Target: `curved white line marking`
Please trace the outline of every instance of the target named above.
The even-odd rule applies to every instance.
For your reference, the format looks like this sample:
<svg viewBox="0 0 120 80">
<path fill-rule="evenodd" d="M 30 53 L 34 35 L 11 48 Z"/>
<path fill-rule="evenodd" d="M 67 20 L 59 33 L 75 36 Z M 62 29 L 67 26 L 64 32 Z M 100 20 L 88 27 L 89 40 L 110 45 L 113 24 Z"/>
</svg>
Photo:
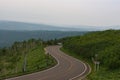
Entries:
<svg viewBox="0 0 120 80">
<path fill-rule="evenodd" d="M 73 80 L 77 78 L 79 78 L 80 80 L 84 78 L 89 74 L 90 74 L 91 70 L 91 68 L 88 63 L 87 63 L 89 67 L 90 71 L 89 69 L 89 73 L 88 73 L 82 77 L 80 78 L 79 77 L 84 74 L 87 69 L 87 67 L 85 63 L 84 64 L 81 60 L 77 60 L 79 59 L 72 57 L 75 59 L 79 62 L 80 62 L 84 65 L 85 69 L 82 73 L 77 76 L 74 77 L 68 80 Z"/>
<path fill-rule="evenodd" d="M 68 80 L 73 80 L 79 77 L 85 73 L 87 69 L 87 66 L 85 65 L 86 64 L 81 61 L 73 57 L 75 59 L 79 62 L 83 64 L 85 68 L 83 72 L 77 76 L 74 77 Z"/>
</svg>

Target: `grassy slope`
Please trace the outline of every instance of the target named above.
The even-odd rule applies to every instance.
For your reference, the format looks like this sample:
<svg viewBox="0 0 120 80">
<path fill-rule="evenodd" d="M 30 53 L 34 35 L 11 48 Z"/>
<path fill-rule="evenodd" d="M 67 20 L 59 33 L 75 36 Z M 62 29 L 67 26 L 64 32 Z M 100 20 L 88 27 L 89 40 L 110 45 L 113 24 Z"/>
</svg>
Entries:
<svg viewBox="0 0 120 80">
<path fill-rule="evenodd" d="M 120 72 L 119 63 L 120 59 L 119 54 L 120 56 L 119 51 L 120 49 L 118 47 L 120 42 L 120 38 L 119 37 L 120 31 L 116 31 L 111 30 L 107 31 L 91 33 L 87 34 L 81 37 L 75 37 L 67 38 L 63 40 L 63 47 L 65 48 L 61 49 L 66 52 L 70 55 L 88 62 L 91 66 L 92 68 L 92 72 L 88 77 L 89 80 L 103 80 L 101 79 L 106 80 L 120 80 Z M 96 55 L 94 54 L 98 54 L 100 58 L 97 59 L 100 61 L 101 61 L 100 70 L 96 72 L 94 70 L 93 62 L 91 61 L 91 57 L 95 57 L 92 55 Z M 116 62 L 113 61 L 117 60 L 116 61 Z M 104 61 L 106 62 L 103 62 Z"/>
<path fill-rule="evenodd" d="M 55 65 L 56 63 L 56 62 L 52 57 L 45 54 L 44 51 L 43 47 L 42 46 L 38 46 L 35 48 L 30 50 L 27 54 L 27 67 L 26 65 L 27 69 L 26 67 L 26 72 L 24 72 L 22 71 L 24 59 L 24 56 L 22 55 L 18 55 L 20 58 L 21 59 L 16 62 L 18 63 L 12 64 L 16 66 L 12 68 L 10 68 L 11 66 L 11 63 L 9 66 L 5 65 L 10 63 L 12 62 L 6 61 L 8 56 L 6 56 L 2 57 L 1 55 L 0 59 L 1 59 L 0 63 L 4 65 L 4 69 L 3 67 L 0 73 L 0 80 L 4 78 L 8 78 L 9 77 L 21 75 L 34 72 L 43 70 L 51 67 Z"/>
</svg>

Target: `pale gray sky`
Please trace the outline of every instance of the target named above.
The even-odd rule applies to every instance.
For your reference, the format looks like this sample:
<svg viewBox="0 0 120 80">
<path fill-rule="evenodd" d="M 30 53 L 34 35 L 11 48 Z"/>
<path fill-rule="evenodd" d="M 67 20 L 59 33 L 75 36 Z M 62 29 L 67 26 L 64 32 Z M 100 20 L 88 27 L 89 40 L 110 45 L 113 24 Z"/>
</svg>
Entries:
<svg viewBox="0 0 120 80">
<path fill-rule="evenodd" d="M 59 25 L 88 25 L 93 26 L 91 25 L 97 26 L 101 26 L 106 25 L 104 26 L 113 25 L 120 25 L 120 0 L 0 0 L 0 20 L 9 20 L 27 22 L 31 22 L 48 24 Z"/>
</svg>

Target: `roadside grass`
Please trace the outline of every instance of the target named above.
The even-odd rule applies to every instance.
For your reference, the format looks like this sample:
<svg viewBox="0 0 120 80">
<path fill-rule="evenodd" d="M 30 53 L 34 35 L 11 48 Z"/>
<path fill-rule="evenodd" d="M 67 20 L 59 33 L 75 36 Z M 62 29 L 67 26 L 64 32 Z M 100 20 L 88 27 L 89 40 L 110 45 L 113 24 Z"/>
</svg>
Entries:
<svg viewBox="0 0 120 80">
<path fill-rule="evenodd" d="M 4 80 L 2 79 L 13 77 L 22 75 L 31 73 L 41 71 L 49 68 L 52 67 L 58 63 L 56 61 L 52 56 L 45 54 L 44 49 L 42 46 L 38 46 L 40 47 L 36 47 L 28 52 L 27 54 L 26 61 L 27 65 L 26 63 L 26 70 L 27 71 L 23 72 L 23 65 L 24 59 L 24 55 L 18 55 L 20 56 L 20 60 L 15 64 L 12 64 L 17 66 L 15 67 L 10 69 L 4 68 L 6 70 L 1 73 L 0 74 L 0 80 Z M 5 63 L 3 61 L 3 63 L 4 65 Z M 2 60 L 4 61 L 4 58 Z"/>
<path fill-rule="evenodd" d="M 120 69 L 116 70 L 110 71 L 105 68 L 101 67 L 102 68 L 98 71 L 97 72 L 93 71 L 92 72 L 88 77 L 89 80 L 120 80 Z"/>
<path fill-rule="evenodd" d="M 91 61 L 86 59 L 85 59 L 79 55 L 76 54 L 66 49 L 62 48 L 60 49 L 67 54 L 76 58 L 80 60 L 81 60 L 86 63 L 86 62 L 90 65 L 92 70 L 90 74 L 86 77 L 86 80 L 120 80 L 120 69 L 115 70 L 111 70 L 111 71 L 107 69 L 104 67 L 100 66 L 100 70 L 99 71 L 95 71 L 94 68 L 94 64 L 92 63 L 92 59 Z"/>
</svg>

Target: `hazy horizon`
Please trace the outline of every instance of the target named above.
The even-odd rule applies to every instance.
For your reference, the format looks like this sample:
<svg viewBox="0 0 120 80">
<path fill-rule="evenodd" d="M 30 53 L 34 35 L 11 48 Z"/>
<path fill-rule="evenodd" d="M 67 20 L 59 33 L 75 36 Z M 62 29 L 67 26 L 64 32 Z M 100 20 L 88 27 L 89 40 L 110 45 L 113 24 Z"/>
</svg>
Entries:
<svg viewBox="0 0 120 80">
<path fill-rule="evenodd" d="M 1 20 L 0 21 L 0 30 L 48 30 L 53 31 L 51 30 L 55 31 L 53 30 L 62 31 L 99 31 L 103 30 L 116 29 L 120 29 L 120 25 L 108 26 L 94 26 L 80 25 L 55 25 L 45 24 L 37 23 L 31 22 L 33 23 L 29 22 L 23 22 L 15 21 L 11 21 L 5 20 L 7 21 Z"/>
<path fill-rule="evenodd" d="M 116 25 L 120 25 L 120 15 L 119 17 L 120 11 L 120 0 L 0 0 L 0 11 L 1 15 L 0 16 L 0 20 L 16 21 L 34 23 L 42 24 L 55 25 L 61 26 L 62 25 L 69 25 L 66 27 L 70 27 L 70 25 L 79 25 L 96 26 L 104 26 L 104 27 Z"/>
</svg>

